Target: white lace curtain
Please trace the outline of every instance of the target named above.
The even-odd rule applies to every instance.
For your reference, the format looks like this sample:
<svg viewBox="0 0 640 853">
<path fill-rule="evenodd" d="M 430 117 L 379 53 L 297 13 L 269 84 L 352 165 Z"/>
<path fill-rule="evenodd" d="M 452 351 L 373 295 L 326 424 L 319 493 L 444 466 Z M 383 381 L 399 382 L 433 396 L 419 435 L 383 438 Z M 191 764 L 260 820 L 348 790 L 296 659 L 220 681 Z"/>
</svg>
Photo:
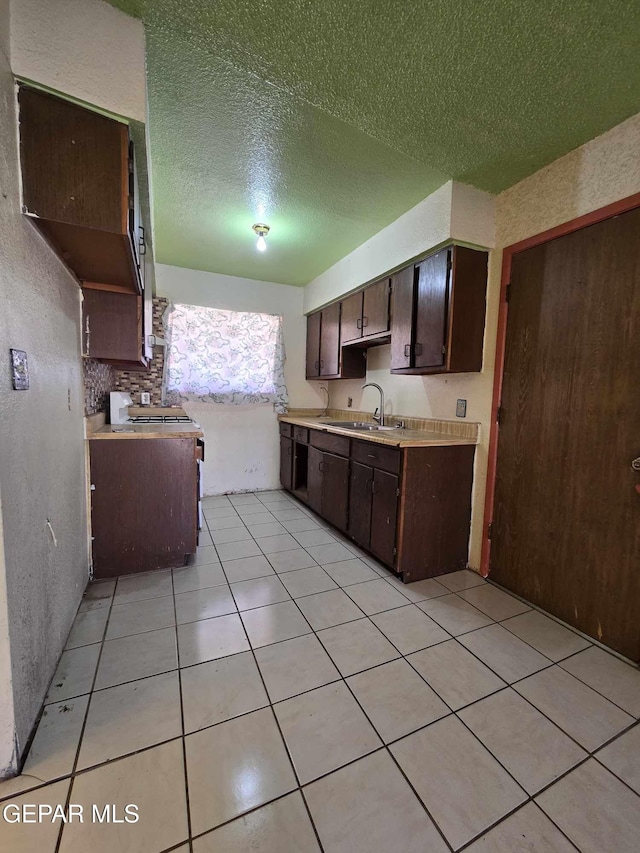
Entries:
<svg viewBox="0 0 640 853">
<path fill-rule="evenodd" d="M 170 304 L 164 315 L 166 345 L 163 390 L 165 403 L 204 402 L 228 404 L 273 403 L 277 412 L 285 412 L 288 399 L 284 376 L 285 353 L 282 328 L 282 317 L 269 314 L 230 311 L 183 304 Z"/>
</svg>

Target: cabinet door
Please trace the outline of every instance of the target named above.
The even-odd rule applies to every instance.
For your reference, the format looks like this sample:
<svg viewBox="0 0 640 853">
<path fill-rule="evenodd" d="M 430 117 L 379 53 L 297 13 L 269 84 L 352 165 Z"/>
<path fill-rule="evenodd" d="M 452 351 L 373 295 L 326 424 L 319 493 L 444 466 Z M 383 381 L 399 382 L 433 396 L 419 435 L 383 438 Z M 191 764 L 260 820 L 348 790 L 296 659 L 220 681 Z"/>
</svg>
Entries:
<svg viewBox="0 0 640 853">
<path fill-rule="evenodd" d="M 142 357 L 142 307 L 141 298 L 135 294 L 123 293 L 99 289 L 83 288 L 83 319 L 84 351 L 87 356 L 101 360 L 117 362 L 140 362 Z"/>
<path fill-rule="evenodd" d="M 430 368 L 445 365 L 447 320 L 450 266 L 450 249 L 445 249 L 422 261 L 418 266 L 414 354 L 414 367 L 419 368 Z"/>
<path fill-rule="evenodd" d="M 293 464 L 293 440 L 284 436 L 280 436 L 280 480 L 283 487 L 288 490 L 292 490 Z"/>
<path fill-rule="evenodd" d="M 307 498 L 309 506 L 314 512 L 320 514 L 322 509 L 322 470 L 323 452 L 309 445 L 308 454 L 307 493 Z"/>
<path fill-rule="evenodd" d="M 357 543 L 365 548 L 369 548 L 371 532 L 372 488 L 373 476 L 373 468 L 352 461 L 350 475 L 349 510 L 349 533 Z"/>
<path fill-rule="evenodd" d="M 321 319 L 321 312 L 317 312 L 307 317 L 306 363 L 306 379 L 317 378 L 320 373 L 320 341 Z"/>
<path fill-rule="evenodd" d="M 342 301 L 341 320 L 341 343 L 347 343 L 351 341 L 359 339 L 362 335 L 363 291 L 348 297 Z"/>
<path fill-rule="evenodd" d="M 392 278 L 391 356 L 390 363 L 390 370 L 396 370 L 410 368 L 413 342 L 412 330 L 414 303 L 414 285 L 415 269 L 413 265 L 396 273 Z"/>
<path fill-rule="evenodd" d="M 348 519 L 349 466 L 349 460 L 329 453 L 323 453 L 322 464 L 322 492 L 321 513 L 326 520 L 341 530 L 346 531 Z"/>
<path fill-rule="evenodd" d="M 323 309 L 320 342 L 320 376 L 337 376 L 340 371 L 340 303 L 335 303 Z"/>
<path fill-rule="evenodd" d="M 380 470 L 374 470 L 371 525 L 370 550 L 384 562 L 388 565 L 394 565 L 395 557 L 398 493 L 399 480 L 397 476 Z"/>
<path fill-rule="evenodd" d="M 390 314 L 390 279 L 386 278 L 368 287 L 363 291 L 363 315 L 362 319 L 363 335 L 368 336 L 383 333 L 389 330 Z"/>
</svg>

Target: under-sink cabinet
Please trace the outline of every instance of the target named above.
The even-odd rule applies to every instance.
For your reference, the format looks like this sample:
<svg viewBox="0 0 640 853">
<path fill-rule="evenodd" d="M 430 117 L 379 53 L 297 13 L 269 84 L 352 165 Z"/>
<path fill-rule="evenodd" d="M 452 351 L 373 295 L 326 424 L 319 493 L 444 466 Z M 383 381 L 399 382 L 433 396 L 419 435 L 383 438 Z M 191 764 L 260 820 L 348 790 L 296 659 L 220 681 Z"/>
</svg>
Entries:
<svg viewBox="0 0 640 853">
<path fill-rule="evenodd" d="M 406 583 L 464 568 L 467 564 L 474 451 L 474 445 L 457 445 L 414 447 L 397 447 L 281 422 L 281 485 L 361 547 L 399 574 Z"/>
</svg>

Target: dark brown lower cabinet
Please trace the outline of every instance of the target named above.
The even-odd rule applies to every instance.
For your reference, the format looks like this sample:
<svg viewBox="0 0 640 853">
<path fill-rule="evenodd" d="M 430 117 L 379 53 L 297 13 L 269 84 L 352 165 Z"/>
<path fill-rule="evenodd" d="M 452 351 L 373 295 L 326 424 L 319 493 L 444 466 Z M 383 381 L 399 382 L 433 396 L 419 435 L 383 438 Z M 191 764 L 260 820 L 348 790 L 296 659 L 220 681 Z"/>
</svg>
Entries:
<svg viewBox="0 0 640 853">
<path fill-rule="evenodd" d="M 399 493 L 399 480 L 397 476 L 380 470 L 373 470 L 373 489 L 372 500 L 370 550 L 384 562 L 394 566 L 396 551 L 397 512 Z"/>
<path fill-rule="evenodd" d="M 306 458 L 306 493 L 292 490 L 317 513 L 402 576 L 406 583 L 464 568 L 467 564 L 470 524 L 474 445 L 461 445 L 397 448 L 357 438 L 351 439 L 324 431 L 309 429 L 309 447 L 299 456 L 293 451 L 298 466 Z M 287 445 L 283 445 L 283 453 L 288 453 Z M 298 472 L 295 479 L 304 480 Z"/>
<path fill-rule="evenodd" d="M 293 439 L 280 435 L 280 481 L 283 487 L 288 490 L 292 490 L 293 484 Z"/>
<path fill-rule="evenodd" d="M 322 490 L 321 513 L 325 519 L 342 531 L 346 531 L 348 523 L 349 468 L 349 460 L 330 453 L 322 453 Z"/>
<path fill-rule="evenodd" d="M 101 578 L 185 565 L 187 555 L 195 553 L 197 544 L 198 517 L 197 502 L 198 477 L 196 438 L 149 438 L 139 439 L 109 438 L 90 440 L 91 508 L 93 565 L 94 577 Z"/>
</svg>

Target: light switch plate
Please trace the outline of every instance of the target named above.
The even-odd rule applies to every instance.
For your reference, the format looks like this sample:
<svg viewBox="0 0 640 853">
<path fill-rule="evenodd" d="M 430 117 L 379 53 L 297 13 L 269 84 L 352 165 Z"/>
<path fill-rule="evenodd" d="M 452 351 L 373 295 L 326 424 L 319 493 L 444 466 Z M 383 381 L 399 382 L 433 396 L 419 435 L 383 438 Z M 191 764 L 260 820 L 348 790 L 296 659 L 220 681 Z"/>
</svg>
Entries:
<svg viewBox="0 0 640 853">
<path fill-rule="evenodd" d="M 461 418 L 466 417 L 467 401 L 466 399 L 458 399 L 456 407 L 456 417 Z"/>
<path fill-rule="evenodd" d="M 148 392 L 141 392 L 140 397 L 141 401 L 141 405 L 149 405 L 150 403 L 150 393 Z"/>
<path fill-rule="evenodd" d="M 27 354 L 25 351 L 10 348 L 13 390 L 29 390 L 29 376 Z"/>
</svg>

